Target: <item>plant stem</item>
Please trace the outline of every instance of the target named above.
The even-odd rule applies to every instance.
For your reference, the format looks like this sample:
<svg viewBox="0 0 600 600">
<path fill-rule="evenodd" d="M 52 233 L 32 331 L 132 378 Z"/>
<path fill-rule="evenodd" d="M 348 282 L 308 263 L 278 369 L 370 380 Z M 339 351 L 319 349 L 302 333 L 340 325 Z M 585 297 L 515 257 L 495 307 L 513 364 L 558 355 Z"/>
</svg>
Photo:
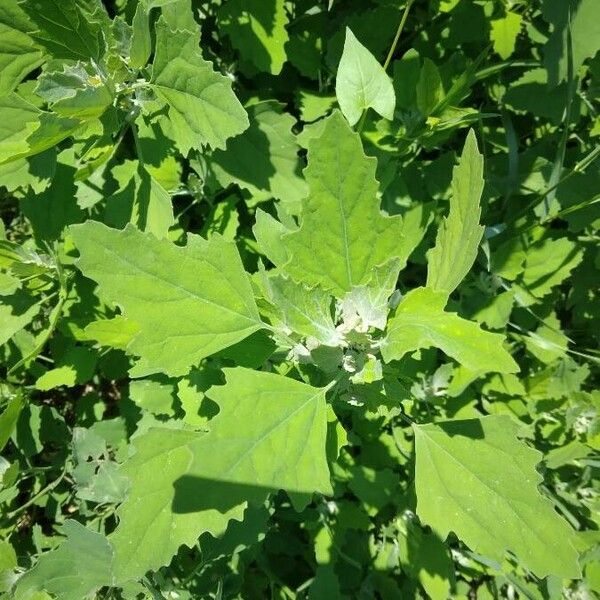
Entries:
<svg viewBox="0 0 600 600">
<path fill-rule="evenodd" d="M 384 71 L 386 71 L 390 64 L 406 22 L 410 8 L 414 2 L 414 0 L 408 0 L 403 12 L 402 16 L 385 60 L 383 66 Z M 364 110 L 357 127 L 357 133 L 361 133 L 365 123 L 367 114 L 367 110 Z"/>
<path fill-rule="evenodd" d="M 28 501 L 11 512 L 6 515 L 8 519 L 11 519 L 18 515 L 37 502 L 40 498 L 44 496 L 58 486 L 65 476 L 66 474 L 67 466 L 66 463 L 59 477 L 52 481 L 39 492 Z"/>
<path fill-rule="evenodd" d="M 383 69 L 386 71 L 392 59 L 402 32 L 404 28 L 408 15 L 409 11 L 411 7 L 415 0 L 408 0 L 404 10 L 398 27 L 394 38 L 389 50 L 386 58 L 383 64 Z"/>
</svg>

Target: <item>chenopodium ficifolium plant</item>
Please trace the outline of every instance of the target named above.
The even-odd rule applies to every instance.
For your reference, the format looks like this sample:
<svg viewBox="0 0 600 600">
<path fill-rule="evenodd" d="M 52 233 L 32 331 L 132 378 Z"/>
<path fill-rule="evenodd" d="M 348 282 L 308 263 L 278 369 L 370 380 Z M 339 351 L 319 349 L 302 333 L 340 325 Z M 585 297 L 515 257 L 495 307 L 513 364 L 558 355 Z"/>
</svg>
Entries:
<svg viewBox="0 0 600 600">
<path fill-rule="evenodd" d="M 105 531 L 70 519 L 63 523 L 64 540 L 9 584 L 16 599 L 45 598 L 44 591 L 68 600 L 76 600 L 121 587 L 124 597 L 138 597 L 140 580 L 156 595 L 147 577 L 209 537 L 234 540 L 232 549 L 214 549 L 215 557 L 235 553 L 235 540 L 258 539 L 276 513 L 313 514 L 304 532 L 315 546 L 315 573 L 310 598 L 340 597 L 330 557 L 335 551 L 353 563 L 336 545 L 335 528 L 348 513 L 347 488 L 363 501 L 350 517 L 366 530 L 377 516 L 373 570 L 382 573 L 395 561 L 435 600 L 453 595 L 456 584 L 452 558 L 473 558 L 496 572 L 519 568 L 538 577 L 580 577 L 576 534 L 539 489 L 541 454 L 526 443 L 513 419 L 504 414 L 436 421 L 427 416 L 429 400 L 407 415 L 410 367 L 434 348 L 448 357 L 459 387 L 491 373 L 508 378 L 519 370 L 506 339 L 453 312 L 450 297 L 475 264 L 484 232 L 480 221 L 484 163 L 472 130 L 452 172 L 450 207 L 428 252 L 426 285 L 407 290 L 400 276 L 410 256 L 422 245 L 430 220 L 420 207 L 392 217 L 381 211 L 376 159 L 365 154 L 360 135 L 351 129 L 369 108 L 391 121 L 396 105 L 394 86 L 380 64 L 347 28 L 335 86 L 339 107 L 310 129 L 304 178 L 294 173 L 298 149 L 290 133 L 295 121 L 275 102 L 239 103 L 229 78 L 217 72 L 200 54 L 198 28 L 186 2 L 139 1 L 130 24 L 109 18 L 98 3 L 49 3 L 47 13 L 30 0 L 9 4 L 24 48 L 17 63 L 2 73 L 0 108 L 7 118 L 0 145 L 1 175 L 27 174 L 29 190 L 48 189 L 48 212 L 38 213 L 28 192 L 21 203 L 41 247 L 65 238 L 61 250 L 44 254 L 6 242 L 0 255 L 3 267 L 18 265 L 22 276 L 42 281 L 35 293 L 46 294 L 58 280 L 58 305 L 49 315 L 50 328 L 10 370 L 16 371 L 38 355 L 65 310 L 78 339 L 127 356 L 130 397 L 146 411 L 118 460 L 105 460 L 108 432 L 74 430 L 73 447 L 78 498 L 117 508 L 114 526 Z M 279 201 L 275 215 L 257 207 L 253 235 L 260 261 L 249 269 L 231 235 L 186 233 L 182 245 L 169 236 L 176 224 L 165 170 L 150 161 L 141 134 L 156 126 L 201 170 L 207 148 L 214 177 L 255 193 L 249 168 L 231 164 L 231 152 L 245 153 L 267 130 L 278 142 L 277 173 L 269 179 L 268 192 Z M 97 359 L 77 345 L 63 364 L 40 374 L 34 386 L 40 391 L 83 382 L 82 366 Z M 76 186 L 105 179 L 108 164 L 116 181 L 107 203 L 91 184 L 74 208 L 61 205 L 61 189 L 49 180 L 59 171 Z M 10 314 L 4 342 L 38 317 L 40 300 L 20 297 L 15 282 L 7 280 Z M 94 283 L 96 319 L 77 330 L 78 302 L 67 293 L 71 281 Z M 277 1 L 277 24 L 270 35 L 252 22 L 276 58 L 263 68 L 277 74 L 286 40 L 283 3 Z M 361 444 L 399 464 L 405 480 L 390 468 L 378 470 L 356 463 L 351 446 Z M 21 393 L 12 392 L 0 424 L 4 447 L 26 403 Z M 120 144 L 131 129 L 139 160 L 113 164 Z M 236 1 L 223 5 L 223 26 L 236 46 Z M 424 83 L 416 92 L 424 114 L 442 112 L 443 101 L 428 101 Z M 18 87 L 24 75 L 44 64 L 35 90 Z M 438 72 L 431 61 L 423 63 L 424 81 Z M 56 153 L 56 145 L 70 138 L 74 145 Z M 366 445 L 373 431 L 382 449 Z M 178 411 L 171 408 L 172 390 L 177 389 Z M 59 34 L 64 28 L 75 33 L 67 41 Z M 465 551 L 453 557 L 449 543 Z M 396 436 L 405 425 L 411 433 Z"/>
<path fill-rule="evenodd" d="M 411 352 L 437 347 L 474 376 L 492 372 L 508 374 L 518 370 L 502 335 L 492 333 L 446 309 L 449 295 L 473 265 L 483 231 L 478 222 L 483 160 L 471 130 L 453 174 L 450 212 L 440 226 L 434 247 L 429 251 L 427 285 L 399 294 L 396 288 L 398 275 L 425 232 L 405 219 L 383 215 L 378 206 L 374 159 L 364 154 L 359 137 L 337 111 L 324 122 L 321 134 L 310 141 L 305 176 L 309 191 L 302 204 L 298 227 L 289 227 L 260 212 L 254 230 L 261 252 L 274 267 L 246 273 L 234 243 L 216 234 L 207 239 L 190 234 L 184 247 L 129 225 L 119 231 L 94 220 L 70 227 L 70 235 L 79 254 L 75 267 L 97 284 L 100 297 L 120 308 L 119 321 L 131 323 L 127 352 L 136 358 L 131 377 L 183 377 L 217 369 L 213 356 L 243 357 L 270 336 L 265 353 L 281 352 L 282 362 L 272 361 L 270 372 L 239 366 L 221 368 L 223 380 L 205 390 L 206 397 L 219 406 L 216 416 L 203 421 L 196 406 L 187 407 L 183 419 L 139 433 L 132 442 L 135 450 L 118 471 L 129 480 L 126 497 L 117 509 L 118 526 L 107 538 L 74 524 L 67 528 L 68 540 L 46 556 L 16 584 L 20 593 L 42 584 L 57 562 L 89 545 L 95 559 L 77 567 L 88 591 L 103 586 L 121 586 L 169 563 L 183 545 L 192 547 L 203 533 L 221 536 L 233 520 L 242 521 L 246 510 L 263 505 L 270 495 L 285 490 L 294 509 L 301 510 L 318 497 L 335 506 L 336 461 L 345 435 L 342 416 L 373 400 L 373 393 L 402 410 L 394 388 L 395 365 Z M 570 578 L 579 576 L 573 531 L 538 490 L 540 454 L 518 439 L 518 429 L 507 415 L 414 425 L 416 517 L 443 541 L 451 531 L 475 552 L 501 563 L 507 550 L 538 577 L 553 575 Z"/>
</svg>

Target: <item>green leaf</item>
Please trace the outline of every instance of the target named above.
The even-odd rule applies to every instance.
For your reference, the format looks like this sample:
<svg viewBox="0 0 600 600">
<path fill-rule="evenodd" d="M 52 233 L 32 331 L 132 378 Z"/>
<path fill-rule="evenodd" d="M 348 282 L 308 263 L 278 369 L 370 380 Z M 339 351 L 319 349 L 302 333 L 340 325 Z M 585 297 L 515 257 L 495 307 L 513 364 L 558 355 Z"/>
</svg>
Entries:
<svg viewBox="0 0 600 600">
<path fill-rule="evenodd" d="M 30 295 L 25 292 L 18 290 L 15 294 L 8 296 L 3 296 L 0 303 L 0 345 L 4 344 L 8 341 L 19 331 L 25 327 L 36 317 L 40 310 L 40 306 Z"/>
<path fill-rule="evenodd" d="M 240 51 L 240 58 L 243 66 L 246 61 L 252 63 L 256 69 L 276 75 L 280 72 L 286 60 L 285 44 L 288 40 L 288 35 L 286 29 L 288 22 L 284 0 L 271 0 L 267 3 L 263 0 L 230 0 L 223 4 L 219 14 L 219 26 L 229 37 L 233 46 Z"/>
<path fill-rule="evenodd" d="M 490 36 L 495 52 L 499 54 L 502 59 L 507 60 L 513 53 L 515 48 L 515 44 L 521 28 L 522 22 L 522 15 L 509 11 L 502 17 L 491 21 L 491 29 Z"/>
<path fill-rule="evenodd" d="M 478 151 L 476 138 L 474 132 L 470 130 L 460 159 L 453 171 L 452 182 L 452 193 L 449 216 L 443 220 L 438 231 L 435 247 L 427 253 L 428 263 L 427 286 L 436 291 L 444 291 L 450 294 L 457 287 L 470 270 L 475 261 L 484 229 L 479 223 L 481 212 L 479 203 L 483 189 L 483 157 Z"/>
<path fill-rule="evenodd" d="M 0 97 L 13 91 L 18 84 L 34 69 L 43 62 L 43 54 L 40 48 L 29 34 L 33 27 L 27 16 L 18 5 L 17 0 L 4 0 L 0 6 Z"/>
<path fill-rule="evenodd" d="M 451 597 L 451 589 L 455 584 L 454 566 L 447 547 L 434 532 L 426 532 L 414 522 L 405 518 L 400 523 L 400 530 L 399 543 L 402 568 L 421 584 L 427 593 L 431 600 L 446 600 Z"/>
<path fill-rule="evenodd" d="M 167 236 L 169 229 L 175 222 L 170 194 L 158 183 L 141 162 L 135 161 L 127 161 L 121 165 L 115 167 L 111 172 L 120 185 L 119 190 L 107 200 L 105 220 L 108 225 L 118 228 L 124 227 L 128 222 L 137 226 L 140 230 L 154 234 L 158 238 L 163 238 Z"/>
<path fill-rule="evenodd" d="M 186 247 L 179 247 L 166 240 L 158 240 L 150 234 L 143 234 L 129 224 L 123 231 L 111 229 L 97 222 L 89 221 L 70 230 L 81 257 L 78 264 L 83 273 L 98 283 L 102 295 L 122 308 L 125 317 L 138 324 L 141 330 L 133 339 L 127 350 L 142 358 L 135 371 L 138 375 L 161 372 L 173 375 L 182 375 L 201 359 L 241 340 L 260 328 L 261 324 L 250 286 L 235 245 L 216 234 L 207 241 L 191 233 Z"/>
<path fill-rule="evenodd" d="M 307 187 L 300 173 L 300 163 L 298 155 L 300 148 L 292 131 L 297 122 L 291 115 L 283 113 L 281 104 L 271 101 L 256 103 L 248 108 L 250 127 L 242 134 L 229 140 L 225 151 L 216 151 L 211 158 L 211 166 L 223 188 L 233 182 L 255 195 L 261 192 L 267 192 L 274 197 L 292 205 L 298 204 L 307 194 Z"/>
<path fill-rule="evenodd" d="M 521 304 L 527 306 L 535 303 L 551 292 L 553 288 L 563 282 L 577 265 L 582 261 L 583 255 L 581 248 L 567 238 L 563 237 L 557 239 L 545 238 L 531 245 L 527 250 L 524 271 L 514 288 L 517 301 Z"/>
<path fill-rule="evenodd" d="M 187 155 L 191 148 L 200 150 L 205 143 L 214 148 L 224 148 L 227 139 L 243 132 L 249 125 L 247 114 L 231 89 L 231 80 L 213 70 L 211 63 L 203 59 L 198 48 L 198 36 L 188 32 L 171 30 L 162 17 L 156 24 L 156 48 L 152 71 L 151 85 L 161 103 L 168 108 L 168 113 L 175 137 L 175 142 L 182 154 Z"/>
<path fill-rule="evenodd" d="M 73 347 L 57 360 L 55 364 L 55 368 L 50 369 L 38 378 L 35 384 L 35 388 L 39 390 L 46 391 L 61 386 L 66 386 L 70 387 L 87 382 L 94 374 L 97 359 L 97 355 L 90 348 L 82 347 Z"/>
<path fill-rule="evenodd" d="M 56 595 L 62 600 L 80 600 L 94 594 L 102 587 L 112 585 L 112 568 L 113 552 L 109 543 L 103 535 L 94 532 L 73 520 L 66 520 L 63 527 L 68 538 L 58 548 L 42 555 L 35 566 L 18 580 L 14 596 L 15 600 L 29 600 L 35 591 L 44 590 Z"/>
<path fill-rule="evenodd" d="M 63 64 L 61 70 L 45 70 L 39 78 L 36 93 L 50 105 L 53 111 L 65 117 L 80 119 L 88 119 L 99 118 L 112 103 L 114 96 L 103 80 L 101 75 L 92 65 L 79 62 L 71 65 Z"/>
<path fill-rule="evenodd" d="M 380 115 L 389 120 L 393 119 L 396 100 L 392 81 L 375 57 L 359 42 L 350 29 L 346 27 L 346 35 L 343 52 L 338 68 L 336 79 L 336 95 L 340 108 L 351 126 L 356 124 L 365 110 L 372 108 Z"/>
<path fill-rule="evenodd" d="M 82 0 L 44 0 L 43 10 L 40 10 L 39 0 L 22 0 L 21 6 L 37 27 L 32 36 L 56 58 L 77 60 L 100 59 L 105 45 L 103 34 L 99 23 L 95 16 L 101 10 L 96 2 L 89 2 L 87 7 Z M 97 6 L 96 11 L 88 10 L 93 5 Z"/>
<path fill-rule="evenodd" d="M 86 326 L 84 330 L 84 341 L 95 341 L 100 345 L 125 350 L 128 345 L 139 331 L 139 326 L 120 315 L 118 315 L 111 319 L 105 319 L 93 321 Z"/>
<path fill-rule="evenodd" d="M 41 111 L 18 95 L 14 93 L 0 98 L 0 165 L 40 153 L 51 148 L 74 133 L 81 125 L 80 121 L 61 117 Z"/>
<path fill-rule="evenodd" d="M 444 99 L 444 91 L 439 71 L 436 65 L 429 58 L 425 58 L 422 66 L 419 72 L 419 78 L 416 85 L 416 101 L 417 107 L 422 115 L 426 117 L 430 115 L 438 105 Z"/>
<path fill-rule="evenodd" d="M 568 578 L 578 578 L 580 574 L 574 532 L 554 510 L 550 501 L 539 493 L 537 487 L 543 478 L 534 469 L 542 458 L 541 454 L 517 439 L 517 426 L 507 416 L 489 416 L 484 418 L 413 426 L 415 435 L 417 512 L 422 521 L 433 528 L 444 540 L 451 530 L 474 551 L 500 562 L 506 550 L 513 552 L 521 563 L 539 577 L 553 575 Z"/>
<path fill-rule="evenodd" d="M 238 368 L 225 370 L 227 385 L 211 388 L 207 394 L 219 404 L 220 412 L 209 424 L 211 431 L 206 433 L 169 429 L 154 429 L 135 440 L 136 452 L 124 465 L 122 471 L 132 480 L 128 499 L 118 508 L 119 524 L 111 539 L 115 549 L 115 574 L 118 581 L 139 578 L 147 571 L 168 564 L 181 545 L 193 546 L 201 533 L 222 534 L 231 519 L 241 520 L 246 504 L 261 504 L 269 493 L 284 489 L 294 494 L 331 493 L 325 448 L 327 425 L 325 389 L 318 389 L 279 375 Z"/>
<path fill-rule="evenodd" d="M 253 232 L 260 251 L 263 254 L 275 265 L 283 265 L 288 262 L 289 258 L 288 252 L 283 242 L 283 234 L 290 232 L 287 228 L 268 213 L 258 208 L 255 215 L 256 221 L 253 227 Z"/>
<path fill-rule="evenodd" d="M 369 284 L 355 287 L 343 297 L 341 304 L 343 319 L 346 326 L 359 331 L 367 331 L 371 326 L 384 331 L 386 325 L 388 312 L 388 300 L 395 290 L 399 272 L 399 265 L 397 260 L 393 260 L 383 266 L 376 268 Z"/>
<path fill-rule="evenodd" d="M 281 321 L 283 330 L 287 329 L 306 336 L 315 338 L 319 343 L 330 346 L 337 346 L 342 342 L 343 338 L 342 334 L 336 330 L 333 320 L 331 307 L 332 299 L 330 295 L 317 288 L 311 290 L 302 284 L 295 282 L 280 275 L 270 276 L 265 275 L 262 280 L 266 298 L 273 306 L 276 315 Z"/>
<path fill-rule="evenodd" d="M 0 451 L 3 450 L 11 436 L 19 418 L 20 413 L 24 406 L 24 400 L 22 394 L 19 392 L 10 395 L 3 412 L 0 416 Z"/>
<path fill-rule="evenodd" d="M 310 190 L 308 198 L 304 201 L 300 229 L 282 236 L 283 245 L 292 258 L 284 267 L 293 277 L 310 285 L 320 285 L 340 298 L 355 286 L 366 284 L 372 277 L 374 268 L 398 257 L 403 267 L 411 249 L 404 242 L 401 217 L 386 217 L 380 212 L 377 196 L 378 184 L 375 178 L 376 160 L 365 156 L 358 134 L 352 132 L 339 112 L 335 112 L 327 121 L 322 136 L 309 142 L 308 165 L 304 173 Z"/>
<path fill-rule="evenodd" d="M 477 373 L 494 372 L 510 373 L 518 371 L 518 366 L 503 346 L 504 336 L 484 331 L 475 323 L 461 318 L 454 313 L 444 312 L 447 296 L 444 292 L 435 292 L 427 288 L 417 288 L 408 293 L 397 308 L 396 313 L 388 322 L 387 334 L 380 349 L 385 362 L 402 358 L 406 353 L 425 348 L 436 347 L 468 369 Z"/>
</svg>

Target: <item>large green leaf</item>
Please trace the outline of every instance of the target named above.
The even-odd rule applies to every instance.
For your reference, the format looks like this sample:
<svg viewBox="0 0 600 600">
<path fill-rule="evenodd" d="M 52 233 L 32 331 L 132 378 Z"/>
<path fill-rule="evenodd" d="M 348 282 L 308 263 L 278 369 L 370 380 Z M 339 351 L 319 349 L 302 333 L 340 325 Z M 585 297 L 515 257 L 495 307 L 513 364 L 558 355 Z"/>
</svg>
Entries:
<svg viewBox="0 0 600 600">
<path fill-rule="evenodd" d="M 356 124 L 365 110 L 372 108 L 379 114 L 389 120 L 393 120 L 396 99 L 392 81 L 375 57 L 356 38 L 350 29 L 346 27 L 346 35 L 343 53 L 338 68 L 336 80 L 336 95 L 341 109 L 351 126 Z"/>
<path fill-rule="evenodd" d="M 81 256 L 78 265 L 84 274 L 97 282 L 102 296 L 119 305 L 127 318 L 139 325 L 140 330 L 128 347 L 129 351 L 142 358 L 135 371 L 139 375 L 160 371 L 173 375 L 181 375 L 201 359 L 241 340 L 260 328 L 261 324 L 250 286 L 235 245 L 214 234 L 208 241 L 190 234 L 187 246 L 179 247 L 166 240 L 158 240 L 153 235 L 142 233 L 130 225 L 121 231 L 109 228 L 98 222 L 89 221 L 70 229 Z"/>
<path fill-rule="evenodd" d="M 122 472 L 132 480 L 129 496 L 119 509 L 119 524 L 111 539 L 115 549 L 115 574 L 118 581 L 138 578 L 147 571 L 167 564 L 182 544 L 192 546 L 203 531 L 222 535 L 230 519 L 241 519 L 247 503 L 260 504 L 270 492 L 284 489 L 294 494 L 331 493 L 325 447 L 327 427 L 325 388 L 318 389 L 282 376 L 239 368 L 225 370 L 227 384 L 209 389 L 207 395 L 219 404 L 220 412 L 209 424 L 209 433 L 155 428 L 135 440 L 136 453 L 124 465 Z"/>
<path fill-rule="evenodd" d="M 99 59 L 104 50 L 105 44 L 104 36 L 97 16 L 103 11 L 102 5 L 94 0 L 44 0 L 43 11 L 38 0 L 22 0 L 20 5 L 37 27 L 33 37 L 56 58 L 79 60 Z"/>
<path fill-rule="evenodd" d="M 256 69 L 276 75 L 280 72 L 286 59 L 285 45 L 288 40 L 286 26 L 288 22 L 284 0 L 228 0 L 222 7 L 219 13 L 219 20 L 220 26 L 229 37 L 233 46 L 240 51 L 240 59 L 244 69 L 244 63 L 251 63 Z"/>
<path fill-rule="evenodd" d="M 377 196 L 378 184 L 375 178 L 376 160 L 365 156 L 359 136 L 352 132 L 342 115 L 336 111 L 326 122 L 322 135 L 309 143 L 308 165 L 304 175 L 311 191 L 304 202 L 300 229 L 283 236 L 282 241 L 292 258 L 285 268 L 294 278 L 312 285 L 318 284 L 340 297 L 356 286 L 367 283 L 372 276 L 374 268 L 397 256 L 403 267 L 412 248 L 405 241 L 402 230 L 403 223 L 400 217 L 387 217 L 381 213 Z"/>
<path fill-rule="evenodd" d="M 44 590 L 56 595 L 62 600 L 79 600 L 90 597 L 102 587 L 112 585 L 112 566 L 113 552 L 109 543 L 103 535 L 94 532 L 73 520 L 66 520 L 63 527 L 68 538 L 58 548 L 41 556 L 36 565 L 18 580 L 14 596 L 15 600 L 29 600 L 37 590 Z"/>
<path fill-rule="evenodd" d="M 444 307 L 447 301 L 447 295 L 442 292 L 435 292 L 427 288 L 417 288 L 408 293 L 397 308 L 396 313 L 388 322 L 387 334 L 381 349 L 383 357 L 386 362 L 399 359 L 409 352 L 425 348 L 436 347 L 470 370 L 478 373 L 493 372 L 516 372 L 519 367 L 503 346 L 504 336 L 482 330 L 476 323 L 461 318 L 454 313 L 445 312 Z"/>
<path fill-rule="evenodd" d="M 215 148 L 224 148 L 227 139 L 244 131 L 249 125 L 247 114 L 231 89 L 231 80 L 213 70 L 211 63 L 203 59 L 198 46 L 198 35 L 187 32 L 171 30 L 162 16 L 156 25 L 156 48 L 152 71 L 151 85 L 158 98 L 168 109 L 168 113 L 177 146 L 185 156 L 192 148 L 200 150 L 203 143 Z"/>
<path fill-rule="evenodd" d="M 428 252 L 428 263 L 427 286 L 437 291 L 452 292 L 466 276 L 476 259 L 479 245 L 484 229 L 479 223 L 481 212 L 479 203 L 483 187 L 483 157 L 478 151 L 476 138 L 472 129 L 468 135 L 458 165 L 454 168 L 452 180 L 452 195 L 449 216 L 443 220 L 438 231 L 435 247 Z"/>
<path fill-rule="evenodd" d="M 42 63 L 43 59 L 43 54 L 40 48 L 29 34 L 33 28 L 33 24 L 29 20 L 26 15 L 18 5 L 17 0 L 4 0 L 0 6 L 0 96 L 12 92 L 25 76 Z"/>
<path fill-rule="evenodd" d="M 507 416 L 491 416 L 478 419 L 414 426 L 415 437 L 417 512 L 421 520 L 444 538 L 452 531 L 473 550 L 500 562 L 506 550 L 513 552 L 524 566 L 541 578 L 549 574 L 569 578 L 580 577 L 577 553 L 574 548 L 575 538 L 574 532 L 554 510 L 550 501 L 539 493 L 537 486 L 542 480 L 535 468 L 542 458 L 541 454 L 516 438 L 517 426 Z"/>
</svg>

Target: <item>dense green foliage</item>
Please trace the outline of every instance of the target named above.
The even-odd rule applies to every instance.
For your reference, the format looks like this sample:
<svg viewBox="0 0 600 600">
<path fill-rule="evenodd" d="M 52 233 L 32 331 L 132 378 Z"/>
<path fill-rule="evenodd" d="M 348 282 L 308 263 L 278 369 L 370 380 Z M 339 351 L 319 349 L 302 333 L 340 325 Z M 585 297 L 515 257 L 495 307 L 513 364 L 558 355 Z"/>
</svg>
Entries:
<svg viewBox="0 0 600 600">
<path fill-rule="evenodd" d="M 0 597 L 20 600 L 248 599 L 360 600 L 521 598 L 531 600 L 589 599 L 600 595 L 600 395 L 598 391 L 600 276 L 600 7 L 597 0 L 4 0 L 0 1 Z"/>
</svg>

